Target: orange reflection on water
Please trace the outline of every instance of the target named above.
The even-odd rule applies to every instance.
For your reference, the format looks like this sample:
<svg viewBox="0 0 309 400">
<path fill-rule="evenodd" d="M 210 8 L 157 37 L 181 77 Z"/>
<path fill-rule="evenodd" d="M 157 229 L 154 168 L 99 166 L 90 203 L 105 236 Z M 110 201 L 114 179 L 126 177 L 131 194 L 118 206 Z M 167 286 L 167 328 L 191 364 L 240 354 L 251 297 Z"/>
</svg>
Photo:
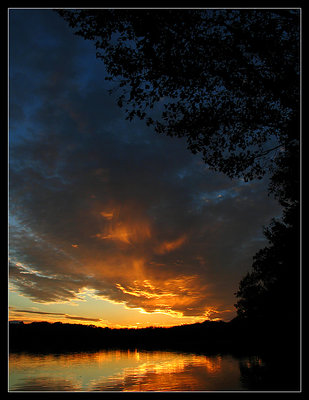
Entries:
<svg viewBox="0 0 309 400">
<path fill-rule="evenodd" d="M 23 354 L 10 354 L 10 391 L 38 390 L 45 391 L 59 390 L 64 391 L 167 391 L 230 390 L 241 389 L 239 374 L 240 374 L 238 361 L 230 356 L 208 356 L 195 354 L 161 351 L 141 351 L 136 350 L 107 350 L 103 351 L 52 355 L 51 354 L 37 355 L 23 353 Z"/>
</svg>

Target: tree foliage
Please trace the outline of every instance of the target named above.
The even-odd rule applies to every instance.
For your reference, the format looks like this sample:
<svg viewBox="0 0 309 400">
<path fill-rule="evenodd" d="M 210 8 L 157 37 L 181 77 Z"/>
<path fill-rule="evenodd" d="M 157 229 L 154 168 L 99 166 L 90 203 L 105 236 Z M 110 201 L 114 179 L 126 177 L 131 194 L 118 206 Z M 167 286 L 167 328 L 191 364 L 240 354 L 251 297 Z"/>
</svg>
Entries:
<svg viewBox="0 0 309 400">
<path fill-rule="evenodd" d="M 270 189 L 280 203 L 284 207 L 282 220 L 274 219 L 268 228 L 264 229 L 264 233 L 269 245 L 258 251 L 253 258 L 252 268 L 240 282 L 236 295 L 238 299 L 236 306 L 238 316 L 253 321 L 262 321 L 272 325 L 283 321 L 292 323 L 294 331 L 299 326 L 300 308 L 300 233 L 300 173 L 299 150 L 297 146 L 279 159 L 277 169 L 271 178 Z"/>
<path fill-rule="evenodd" d="M 265 235 L 268 240 L 269 245 L 258 251 L 254 257 L 254 261 L 252 265 L 252 271 L 247 273 L 240 283 L 236 295 L 239 299 L 236 305 L 238 315 L 242 318 L 246 319 L 271 323 L 282 321 L 289 322 L 293 321 L 294 325 L 294 329 L 297 329 L 299 318 L 300 294 L 300 279 L 299 256 L 300 252 L 299 229 L 299 209 L 297 203 L 285 210 L 283 221 L 273 220 L 272 224 L 265 231 Z"/>
<path fill-rule="evenodd" d="M 205 161 L 212 169 L 223 172 L 231 177 L 242 177 L 246 180 L 261 177 L 275 166 L 276 156 L 299 140 L 299 11 L 283 9 L 219 9 L 97 9 L 67 10 L 57 10 L 75 31 L 77 35 L 95 42 L 98 58 L 104 61 L 108 74 L 107 80 L 117 81 L 118 91 L 118 106 L 124 107 L 128 119 L 142 118 L 158 132 L 177 137 L 186 137 L 188 148 L 194 153 L 201 153 Z"/>
</svg>

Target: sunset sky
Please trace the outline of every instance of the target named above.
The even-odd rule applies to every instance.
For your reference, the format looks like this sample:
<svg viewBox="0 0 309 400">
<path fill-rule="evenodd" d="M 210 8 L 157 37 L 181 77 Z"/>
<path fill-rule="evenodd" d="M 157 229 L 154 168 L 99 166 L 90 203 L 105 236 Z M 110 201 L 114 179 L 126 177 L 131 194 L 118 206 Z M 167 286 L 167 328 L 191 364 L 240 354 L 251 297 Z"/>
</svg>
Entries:
<svg viewBox="0 0 309 400">
<path fill-rule="evenodd" d="M 57 321 L 115 327 L 168 326 L 214 319 L 231 320 L 236 314 L 234 304 L 239 281 L 250 268 L 255 252 L 266 245 L 262 228 L 281 213 L 278 203 L 267 194 L 267 179 L 247 183 L 210 171 L 198 155 L 191 154 L 183 140 L 158 135 L 140 121 L 128 122 L 108 90 L 112 86 L 104 80 L 106 75 L 103 62 L 96 59 L 94 44 L 74 35 L 72 30 L 62 18 L 51 10 L 11 9 L 9 13 L 9 229 L 10 319 L 28 321 Z"/>
</svg>

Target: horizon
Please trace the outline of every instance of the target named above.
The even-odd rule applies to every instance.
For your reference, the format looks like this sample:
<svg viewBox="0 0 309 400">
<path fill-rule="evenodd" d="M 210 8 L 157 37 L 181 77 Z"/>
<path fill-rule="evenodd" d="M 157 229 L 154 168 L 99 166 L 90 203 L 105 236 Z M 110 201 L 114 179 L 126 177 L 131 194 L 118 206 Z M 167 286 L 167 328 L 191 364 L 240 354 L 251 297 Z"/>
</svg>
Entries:
<svg viewBox="0 0 309 400">
<path fill-rule="evenodd" d="M 207 322 L 212 323 L 212 322 L 217 323 L 222 323 L 226 324 L 232 321 L 233 319 L 229 321 L 217 320 L 206 320 L 197 322 L 189 323 L 183 323 L 176 325 L 154 326 L 156 325 L 142 326 L 122 326 L 114 327 L 98 325 L 92 323 L 82 322 L 72 322 L 64 321 L 66 322 L 58 321 L 36 320 L 32 321 L 16 320 L 8 320 L 8 324 L 12 323 L 16 323 L 26 325 L 34 323 L 41 323 L 45 324 L 46 323 L 51 325 L 55 324 L 68 325 L 84 326 L 89 327 L 115 329 L 146 329 L 153 328 L 151 329 L 160 328 L 172 328 L 193 325 L 199 325 L 203 324 Z"/>
<path fill-rule="evenodd" d="M 174 328 L 193 325 L 201 325 L 206 322 L 215 323 L 217 322 L 226 324 L 232 321 L 215 320 L 217 321 L 207 320 L 199 322 L 188 323 L 184 323 L 177 325 L 155 326 L 151 325 L 147 326 L 119 326 L 115 327 L 96 325 L 92 323 L 73 322 L 69 322 L 53 321 L 53 322 L 41 320 L 32 321 L 14 320 L 9 320 L 8 323 L 17 323 L 25 325 L 40 323 L 53 325 L 54 324 L 68 325 L 75 326 L 73 325 L 79 326 L 92 327 L 105 329 L 106 328 L 113 330 L 118 330 L 135 329 L 133 330 L 140 329 L 154 329 L 158 328 L 159 329 L 163 328 L 165 329 Z"/>
</svg>

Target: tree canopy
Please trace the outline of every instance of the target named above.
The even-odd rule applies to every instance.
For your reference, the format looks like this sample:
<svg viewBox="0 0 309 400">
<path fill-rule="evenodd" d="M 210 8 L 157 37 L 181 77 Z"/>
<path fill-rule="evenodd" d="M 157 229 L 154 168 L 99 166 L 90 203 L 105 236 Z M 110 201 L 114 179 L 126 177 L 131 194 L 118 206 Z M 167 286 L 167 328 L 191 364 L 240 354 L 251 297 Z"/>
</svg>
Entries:
<svg viewBox="0 0 309 400">
<path fill-rule="evenodd" d="M 264 232 L 269 244 L 265 247 L 257 252 L 254 258 L 251 272 L 250 270 L 240 282 L 236 295 L 238 299 L 237 303 L 235 304 L 239 317 L 261 322 L 266 322 L 273 325 L 283 321 L 293 323 L 293 327 L 297 330 L 299 318 L 300 292 L 300 271 L 299 264 L 300 260 L 299 213 L 299 209 L 297 203 L 285 211 L 283 220 L 279 221 L 274 219 L 271 224 Z"/>
<path fill-rule="evenodd" d="M 108 75 L 106 79 L 117 82 L 119 107 L 124 107 L 128 120 L 136 117 L 143 119 L 159 133 L 179 137 L 186 137 L 188 148 L 194 153 L 201 153 L 209 167 L 233 177 L 242 177 L 246 180 L 260 178 L 274 167 L 278 158 L 299 140 L 299 103 L 300 71 L 299 10 L 277 9 L 97 9 L 68 10 L 57 10 L 74 30 L 76 34 L 95 42 L 98 58 L 104 61 Z"/>
<path fill-rule="evenodd" d="M 271 178 L 270 189 L 283 207 L 283 216 L 281 220 L 274 218 L 268 228 L 264 228 L 264 234 L 269 244 L 254 255 L 251 269 L 240 282 L 236 295 L 237 299 L 236 307 L 238 316 L 252 321 L 265 322 L 269 325 L 276 326 L 282 321 L 290 326 L 286 329 L 294 330 L 297 339 L 297 329 L 299 325 L 300 309 L 300 190 L 299 172 L 300 166 L 298 148 L 295 148 L 278 161 L 278 167 Z"/>
</svg>

